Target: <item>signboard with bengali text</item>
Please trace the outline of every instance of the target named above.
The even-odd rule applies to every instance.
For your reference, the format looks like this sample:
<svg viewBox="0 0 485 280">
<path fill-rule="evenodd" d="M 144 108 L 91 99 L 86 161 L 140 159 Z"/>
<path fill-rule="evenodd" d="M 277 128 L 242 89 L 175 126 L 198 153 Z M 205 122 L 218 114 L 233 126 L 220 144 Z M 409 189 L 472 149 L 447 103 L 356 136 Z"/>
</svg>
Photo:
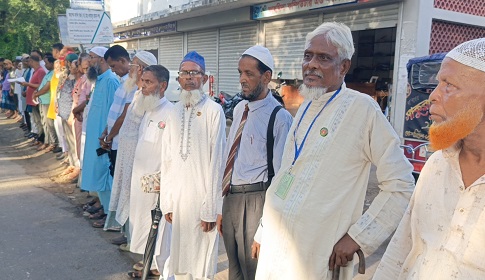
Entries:
<svg viewBox="0 0 485 280">
<path fill-rule="evenodd" d="M 356 3 L 357 0 L 293 0 L 283 0 L 252 6 L 251 9 L 251 19 L 260 19 L 299 12 L 304 11 L 321 8 L 351 3 Z"/>
<path fill-rule="evenodd" d="M 67 16 L 65 15 L 58 15 L 58 24 L 60 33 L 60 37 L 62 44 L 69 46 L 71 45 L 69 41 L 69 37 L 67 25 Z"/>
<path fill-rule="evenodd" d="M 108 44 L 113 42 L 113 30 L 111 20 L 107 13 L 103 11 L 87 10 L 67 9 L 67 26 L 69 38 L 69 42 L 72 44 Z"/>
</svg>

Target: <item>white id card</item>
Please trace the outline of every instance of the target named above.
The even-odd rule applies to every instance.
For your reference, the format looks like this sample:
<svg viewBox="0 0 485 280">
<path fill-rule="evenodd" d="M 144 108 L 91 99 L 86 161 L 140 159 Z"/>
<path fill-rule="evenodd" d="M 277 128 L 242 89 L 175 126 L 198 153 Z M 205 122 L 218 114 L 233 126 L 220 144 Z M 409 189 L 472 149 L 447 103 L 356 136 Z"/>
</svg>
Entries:
<svg viewBox="0 0 485 280">
<path fill-rule="evenodd" d="M 275 191 L 275 194 L 282 199 L 285 200 L 290 189 L 294 180 L 294 176 L 292 175 L 288 172 L 286 172 L 283 176 L 277 187 Z"/>
</svg>

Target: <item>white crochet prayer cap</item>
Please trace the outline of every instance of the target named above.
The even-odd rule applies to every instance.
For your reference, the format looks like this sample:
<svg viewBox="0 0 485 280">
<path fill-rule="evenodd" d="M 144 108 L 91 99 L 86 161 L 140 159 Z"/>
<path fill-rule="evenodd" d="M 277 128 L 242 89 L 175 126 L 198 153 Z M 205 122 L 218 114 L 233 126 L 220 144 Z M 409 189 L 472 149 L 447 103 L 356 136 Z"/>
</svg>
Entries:
<svg viewBox="0 0 485 280">
<path fill-rule="evenodd" d="M 243 55 L 248 55 L 253 57 L 261 62 L 269 68 L 270 68 L 273 73 L 274 71 L 274 61 L 272 56 L 269 50 L 266 48 L 262 46 L 258 45 L 251 47 L 244 52 Z"/>
<path fill-rule="evenodd" d="M 136 57 L 137 58 L 148 66 L 153 65 L 157 65 L 158 63 L 158 62 L 155 56 L 151 53 L 147 51 L 140 51 L 136 53 L 134 57 Z"/>
<path fill-rule="evenodd" d="M 95 47 L 91 49 L 90 48 L 90 52 L 92 52 L 99 56 L 99 57 L 103 57 L 103 59 L 106 52 L 109 49 L 105 47 L 96 46 L 98 47 Z"/>
<path fill-rule="evenodd" d="M 447 54 L 446 57 L 449 57 L 458 62 L 465 65 L 476 69 L 485 72 L 485 38 L 476 39 L 469 41 L 465 42 L 456 47 Z"/>
</svg>

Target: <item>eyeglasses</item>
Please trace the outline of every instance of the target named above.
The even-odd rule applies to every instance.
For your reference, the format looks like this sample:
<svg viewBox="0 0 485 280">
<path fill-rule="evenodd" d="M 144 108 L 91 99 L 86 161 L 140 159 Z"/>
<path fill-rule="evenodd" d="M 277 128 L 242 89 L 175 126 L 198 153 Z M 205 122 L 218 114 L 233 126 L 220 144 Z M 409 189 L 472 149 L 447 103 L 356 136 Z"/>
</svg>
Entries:
<svg viewBox="0 0 485 280">
<path fill-rule="evenodd" d="M 90 59 L 98 59 L 102 57 L 99 56 L 93 56 L 89 55 Z"/>
<path fill-rule="evenodd" d="M 190 71 L 179 71 L 178 73 L 179 77 L 183 77 L 182 78 L 190 76 L 191 77 L 193 77 L 198 76 L 203 74 L 203 73 L 199 71 L 192 70 Z"/>
<path fill-rule="evenodd" d="M 136 64 L 129 63 L 130 64 L 128 64 L 131 68 L 132 66 L 141 67 L 140 65 Z"/>
</svg>

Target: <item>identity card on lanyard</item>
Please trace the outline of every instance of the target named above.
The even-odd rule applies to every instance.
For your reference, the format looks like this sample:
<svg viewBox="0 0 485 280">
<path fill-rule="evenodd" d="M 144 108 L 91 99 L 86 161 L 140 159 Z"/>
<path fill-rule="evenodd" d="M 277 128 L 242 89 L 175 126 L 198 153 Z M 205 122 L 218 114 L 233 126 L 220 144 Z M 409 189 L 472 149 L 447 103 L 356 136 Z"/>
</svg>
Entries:
<svg viewBox="0 0 485 280">
<path fill-rule="evenodd" d="M 275 191 L 275 194 L 282 199 L 285 200 L 294 180 L 294 176 L 291 173 L 292 168 L 300 155 L 303 149 L 306 142 L 307 137 L 315 122 L 322 112 L 327 106 L 329 104 L 334 100 L 341 90 L 340 87 L 330 98 L 325 104 L 315 117 L 311 123 L 299 147 L 296 143 L 296 133 L 306 113 L 312 102 L 311 100 L 307 105 L 301 116 L 299 121 L 293 133 L 294 135 L 294 144 L 295 152 L 294 159 L 292 165 L 288 171 L 286 171 L 279 183 Z"/>
</svg>

